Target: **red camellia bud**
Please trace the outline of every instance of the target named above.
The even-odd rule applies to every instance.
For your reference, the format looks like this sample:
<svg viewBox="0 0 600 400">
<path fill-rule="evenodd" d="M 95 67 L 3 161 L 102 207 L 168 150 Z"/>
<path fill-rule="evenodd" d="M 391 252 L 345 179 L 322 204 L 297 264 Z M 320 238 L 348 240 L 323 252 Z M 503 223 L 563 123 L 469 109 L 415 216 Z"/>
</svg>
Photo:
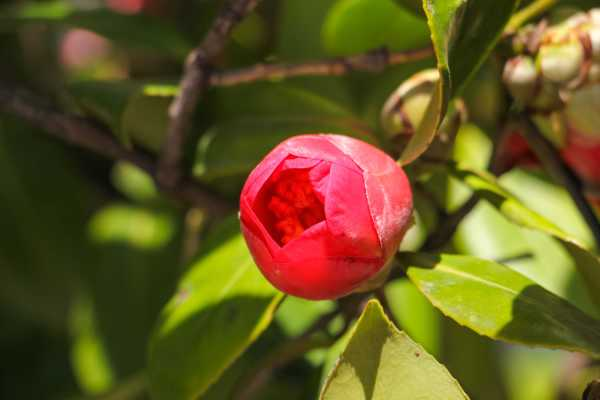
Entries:
<svg viewBox="0 0 600 400">
<path fill-rule="evenodd" d="M 380 150 L 366 143 L 349 137 L 327 134 L 295 136 L 281 143 L 264 158 L 250 174 L 241 193 L 240 204 L 240 216 L 242 231 L 254 259 L 264 275 L 275 287 L 289 294 L 309 299 L 333 299 L 349 294 L 378 273 L 397 250 L 401 240 L 411 223 L 412 195 L 409 183 L 402 169 L 388 156 Z"/>
</svg>

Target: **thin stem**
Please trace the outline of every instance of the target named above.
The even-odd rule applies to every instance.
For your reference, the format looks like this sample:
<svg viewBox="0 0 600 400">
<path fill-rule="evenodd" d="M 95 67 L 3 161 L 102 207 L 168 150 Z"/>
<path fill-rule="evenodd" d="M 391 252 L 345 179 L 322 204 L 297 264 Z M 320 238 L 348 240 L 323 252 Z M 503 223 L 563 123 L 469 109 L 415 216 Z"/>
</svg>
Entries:
<svg viewBox="0 0 600 400">
<path fill-rule="evenodd" d="M 113 160 L 122 160 L 127 161 L 141 168 L 156 179 L 156 173 L 155 160 L 150 156 L 133 148 L 125 148 L 115 139 L 113 134 L 104 127 L 93 121 L 78 116 L 66 114 L 56 110 L 48 105 L 44 100 L 24 90 L 9 84 L 0 83 L 0 111 L 23 118 L 53 136 L 71 145 L 85 149 Z M 198 183 L 189 179 L 184 179 L 175 186 L 170 188 L 162 188 L 165 193 L 174 198 L 189 204 L 195 205 L 206 210 L 214 215 L 222 215 L 232 208 L 218 196 L 213 194 Z"/>
<path fill-rule="evenodd" d="M 325 314 L 311 325 L 304 333 L 294 339 L 289 340 L 282 344 L 274 351 L 261 360 L 257 366 L 247 375 L 241 378 L 237 385 L 237 389 L 233 396 L 234 400 L 248 400 L 253 398 L 259 391 L 271 378 L 275 370 L 284 366 L 305 354 L 309 351 L 314 349 L 327 347 L 334 343 L 337 338 L 326 335 L 318 334 L 320 331 L 325 330 L 331 321 L 340 314 L 341 310 L 337 308 L 332 312 Z"/>
<path fill-rule="evenodd" d="M 372 50 L 365 53 L 347 57 L 343 57 L 293 64 L 259 64 L 249 67 L 220 72 L 211 72 L 209 80 L 209 85 L 214 86 L 229 86 L 261 80 L 290 78 L 300 76 L 340 76 L 354 71 L 379 72 L 388 66 L 401 64 L 425 59 L 434 55 L 431 47 L 421 49 L 398 52 L 391 52 L 384 48 Z"/>
<path fill-rule="evenodd" d="M 551 142 L 542 134 L 534 123 L 527 117 L 522 117 L 522 123 L 525 128 L 522 133 L 525 138 L 534 151 L 546 170 L 557 182 L 567 190 L 589 228 L 595 240 L 597 248 L 600 248 L 600 222 L 596 216 L 592 207 L 589 203 L 584 194 L 584 186 L 582 182 L 562 160 Z"/>
<path fill-rule="evenodd" d="M 186 61 L 184 73 L 180 82 L 180 91 L 173 101 L 169 109 L 170 122 L 159 162 L 159 167 L 157 178 L 162 185 L 168 187 L 173 187 L 183 178 L 182 167 L 185 140 L 191 125 L 194 111 L 206 86 L 207 70 L 210 61 L 222 51 L 226 44 L 228 37 L 235 26 L 239 22 L 257 6 L 259 0 L 231 0 L 218 16 L 204 38 L 201 44 L 189 54 Z"/>
<path fill-rule="evenodd" d="M 423 246 L 422 251 L 433 252 L 442 250 L 454 235 L 458 227 L 463 220 L 473 209 L 479 203 L 479 197 L 473 194 L 459 209 L 446 216 L 442 223 L 432 235 L 428 237 L 428 238 Z"/>
<path fill-rule="evenodd" d="M 557 4 L 559 0 L 536 0 L 513 15 L 509 22 L 505 31 L 505 34 L 511 34 L 515 33 L 518 29 L 528 21 L 546 12 L 550 8 Z"/>
</svg>

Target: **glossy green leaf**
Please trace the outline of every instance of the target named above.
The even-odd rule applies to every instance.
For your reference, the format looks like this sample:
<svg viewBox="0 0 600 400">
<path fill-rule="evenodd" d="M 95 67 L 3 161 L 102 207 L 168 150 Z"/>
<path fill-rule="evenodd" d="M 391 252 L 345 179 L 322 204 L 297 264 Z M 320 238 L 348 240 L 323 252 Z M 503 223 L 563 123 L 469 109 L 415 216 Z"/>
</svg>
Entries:
<svg viewBox="0 0 600 400">
<path fill-rule="evenodd" d="M 591 248 L 595 242 L 589 229 L 565 188 L 556 184 L 540 171 L 514 168 L 499 178 L 498 182 L 515 196 L 527 207 L 551 221 L 569 236 L 575 238 L 587 248 Z"/>
<path fill-rule="evenodd" d="M 162 144 L 168 123 L 168 107 L 176 90 L 176 86 L 155 84 L 146 84 L 135 81 L 80 81 L 70 85 L 69 90 L 76 103 L 88 114 L 108 125 L 117 137 L 125 144 L 130 145 L 132 141 L 156 153 Z"/>
<path fill-rule="evenodd" d="M 160 20 L 142 14 L 130 15 L 121 14 L 102 8 L 87 10 L 79 10 L 73 7 L 72 2 L 58 1 L 40 3 L 26 2 L 22 5 L 4 10 L 0 22 L 8 26 L 36 23 L 61 25 L 67 27 L 87 29 L 118 43 L 130 48 L 155 51 L 183 59 L 192 48 L 189 42 L 173 27 Z"/>
<path fill-rule="evenodd" d="M 524 275 L 541 286 L 555 294 L 567 300 L 591 316 L 598 316 L 582 278 L 578 271 L 574 260 L 561 242 L 541 232 L 524 228 L 511 222 L 505 217 L 493 206 L 485 201 L 481 201 L 463 220 L 455 233 L 452 244 L 456 252 L 503 263 L 514 270 Z"/>
<path fill-rule="evenodd" d="M 492 0 L 424 0 L 424 6 L 438 63 L 438 68 L 441 77 L 434 92 L 424 119 L 401 155 L 400 160 L 403 165 L 412 162 L 426 150 L 433 139 L 445 115 L 449 100 L 458 94 L 488 56 L 499 38 L 505 26 L 520 0 L 510 0 L 499 2 Z"/>
<path fill-rule="evenodd" d="M 412 12 L 416 15 L 423 17 L 425 17 L 425 14 L 423 8 L 423 2 L 420 0 L 395 0 L 395 2 L 408 10 Z"/>
<path fill-rule="evenodd" d="M 425 22 L 395 4 L 393 0 L 341 0 L 336 3 L 329 13 L 323 27 L 323 38 L 324 46 L 330 54 L 339 55 L 351 55 L 384 46 L 392 50 L 404 50 L 426 46 L 429 42 L 429 33 Z"/>
<path fill-rule="evenodd" d="M 356 400 L 360 399 L 379 400 L 408 399 L 439 400 L 469 399 L 458 383 L 449 373 L 444 366 L 439 363 L 419 345 L 411 340 L 405 333 L 398 330 L 385 315 L 378 301 L 371 300 L 367 305 L 351 334 L 349 341 L 346 347 L 324 385 L 320 398 L 324 400 Z"/>
<path fill-rule="evenodd" d="M 448 167 L 449 173 L 467 185 L 480 197 L 488 201 L 511 221 L 526 228 L 540 231 L 557 239 L 563 244 L 573 259 L 586 284 L 591 298 L 600 306 L 600 258 L 586 250 L 579 241 L 568 234 L 539 214 L 529 209 L 507 190 L 503 188 L 496 182 L 495 178 L 485 173 L 474 170 L 457 165 L 452 165 Z"/>
<path fill-rule="evenodd" d="M 150 347 L 148 368 L 153 396 L 157 399 L 179 400 L 196 398 L 205 391 L 242 352 L 264 331 L 271 321 L 276 307 L 282 297 L 263 277 L 255 265 L 239 232 L 239 222 L 232 217 L 205 245 L 207 250 L 190 269 L 180 283 L 176 293 L 164 309 L 152 339 Z"/>
<path fill-rule="evenodd" d="M 583 352 L 600 358 L 600 321 L 594 319 L 564 300 L 548 291 L 522 275 L 501 264 L 468 256 L 443 254 L 438 256 L 415 253 L 402 253 L 399 258 L 408 276 L 429 300 L 448 317 L 480 334 L 491 338 L 530 345 L 564 349 Z"/>
</svg>

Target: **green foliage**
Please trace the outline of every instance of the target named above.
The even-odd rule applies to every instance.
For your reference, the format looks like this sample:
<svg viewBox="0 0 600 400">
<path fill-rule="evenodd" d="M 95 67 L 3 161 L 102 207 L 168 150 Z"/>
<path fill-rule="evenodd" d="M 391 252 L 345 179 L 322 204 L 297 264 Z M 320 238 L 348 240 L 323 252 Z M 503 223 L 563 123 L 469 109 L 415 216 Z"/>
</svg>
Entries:
<svg viewBox="0 0 600 400">
<path fill-rule="evenodd" d="M 420 346 L 411 340 L 404 332 L 400 332 L 387 318 L 378 302 L 370 301 L 352 331 L 347 345 L 324 385 L 320 398 L 324 400 L 347 399 L 401 399 L 410 398 L 433 399 L 469 399 L 460 386 L 444 367 L 440 364 Z"/>
<path fill-rule="evenodd" d="M 330 54 L 339 55 L 351 55 L 384 46 L 392 50 L 406 50 L 426 46 L 429 40 L 429 32 L 424 21 L 412 15 L 394 4 L 393 0 L 343 0 L 337 2 L 328 15 L 323 27 L 323 38 L 324 46 Z"/>
<path fill-rule="evenodd" d="M 281 298 L 274 288 L 267 283 L 254 264 L 240 234 L 237 220 L 232 218 L 211 238 L 206 246 L 212 250 L 191 267 L 180 283 L 176 292 L 163 311 L 151 341 L 149 357 L 149 375 L 153 396 L 158 399 L 194 399 L 207 390 L 208 386 L 217 380 L 222 373 L 267 327 Z"/>
<path fill-rule="evenodd" d="M 600 321 L 595 320 L 562 299 L 509 268 L 500 264 L 467 256 L 451 255 L 434 256 L 415 253 L 403 253 L 400 258 L 408 276 L 428 299 L 447 316 L 480 334 L 496 339 L 532 345 L 573 350 L 587 353 L 596 357 L 600 357 Z"/>
<path fill-rule="evenodd" d="M 506 24 L 519 2 L 518 0 L 501 2 L 500 6 L 491 0 L 488 4 L 482 2 L 455 0 L 451 1 L 441 0 L 424 0 L 424 6 L 436 55 L 441 78 L 433 93 L 423 121 L 401 155 L 401 162 L 405 164 L 412 161 L 425 151 L 433 139 L 445 115 L 449 99 L 459 94 L 463 87 L 477 70 L 487 57 L 498 40 Z M 495 12 L 489 13 L 490 7 L 495 8 Z"/>
<path fill-rule="evenodd" d="M 574 261 L 588 288 L 589 296 L 600 306 L 600 267 L 600 259 L 582 246 L 577 239 L 573 238 L 551 222 L 526 207 L 506 190 L 497 184 L 494 179 L 486 174 L 457 166 L 450 166 L 449 171 L 452 175 L 466 184 L 480 197 L 488 201 L 510 220 L 526 228 L 540 231 L 555 238 L 561 242 L 569 254 L 573 257 Z"/>
<path fill-rule="evenodd" d="M 593 234 L 562 185 L 553 181 L 543 169 L 526 164 L 494 177 L 501 133 L 517 129 L 508 123 L 516 110 L 503 85 L 502 70 L 520 36 L 502 34 L 521 2 L 481 0 L 264 0 L 233 29 L 222 52 L 209 61 L 205 78 L 215 71 L 235 74 L 254 64 L 289 64 L 338 59 L 386 47 L 391 53 L 434 46 L 431 57 L 370 72 L 330 71 L 324 76 L 274 77 L 228 86 L 207 85 L 194 112 L 184 147 L 183 174 L 197 186 L 235 205 L 245 179 L 257 163 L 283 139 L 302 133 L 334 133 L 358 138 L 381 148 L 404 165 L 413 189 L 414 223 L 404 238 L 390 276 L 382 290 L 318 303 L 282 295 L 263 278 L 247 249 L 234 216 L 224 219 L 183 202 L 156 182 L 156 165 L 136 166 L 125 160 L 106 160 L 58 143 L 34 127 L 42 116 L 47 127 L 64 129 L 67 135 L 86 135 L 4 96 L 14 83 L 48 98 L 47 107 L 109 130 L 123 147 L 156 162 L 165 143 L 171 102 L 178 94 L 183 62 L 213 24 L 219 8 L 229 2 L 197 0 L 186 2 L 144 0 L 142 12 L 115 9 L 112 1 L 8 0 L 0 9 L 0 110 L 0 167 L 0 349 L 5 363 L 0 368 L 0 399 L 119 399 L 218 400 L 250 393 L 249 399 L 461 399 L 532 400 L 578 399 L 596 370 L 584 366 L 600 356 L 600 263 Z M 380 113 L 385 100 L 405 80 L 436 63 L 439 76 L 423 119 L 412 135 L 391 139 L 381 130 Z M 569 0 L 547 9 L 550 23 L 567 14 L 597 6 L 596 0 Z M 105 39 L 98 42 L 68 43 L 74 29 L 89 30 Z M 446 129 L 459 109 L 463 114 L 456 138 L 448 138 Z M 480 202 L 459 221 L 451 220 L 474 194 Z M 542 125 L 546 134 L 562 119 L 556 113 Z M 28 124 L 7 115 L 22 107 Z M 593 64 L 585 74 L 599 73 Z M 368 301 L 374 295 L 387 301 Z"/>
</svg>

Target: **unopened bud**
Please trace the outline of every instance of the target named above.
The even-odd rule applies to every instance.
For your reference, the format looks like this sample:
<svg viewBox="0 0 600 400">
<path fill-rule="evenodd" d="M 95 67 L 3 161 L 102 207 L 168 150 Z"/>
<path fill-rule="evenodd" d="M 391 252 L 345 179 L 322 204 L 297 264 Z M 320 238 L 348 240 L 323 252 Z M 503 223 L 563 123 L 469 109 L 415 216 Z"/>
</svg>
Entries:
<svg viewBox="0 0 600 400">
<path fill-rule="evenodd" d="M 503 79 L 509 91 L 515 100 L 523 104 L 529 103 L 536 95 L 538 83 L 538 72 L 532 58 L 527 56 L 518 56 L 511 59 L 506 63 L 503 74 Z"/>
<path fill-rule="evenodd" d="M 439 79 L 439 72 L 433 68 L 420 72 L 414 75 L 399 86 L 386 101 L 383 107 L 381 115 L 381 124 L 387 136 L 391 138 L 400 135 L 409 135 L 414 133 L 419 126 L 428 107 L 432 94 Z"/>
<path fill-rule="evenodd" d="M 538 61 L 542 75 L 548 81 L 563 85 L 573 80 L 579 76 L 584 56 L 583 46 L 578 41 L 574 41 L 567 43 L 554 45 L 554 44 L 543 45 L 540 49 L 538 55 Z"/>
<path fill-rule="evenodd" d="M 562 26 L 567 29 L 577 28 L 589 22 L 589 14 L 582 12 L 573 12 L 574 8 L 569 8 L 571 11 L 571 15 L 562 22 Z"/>
</svg>

